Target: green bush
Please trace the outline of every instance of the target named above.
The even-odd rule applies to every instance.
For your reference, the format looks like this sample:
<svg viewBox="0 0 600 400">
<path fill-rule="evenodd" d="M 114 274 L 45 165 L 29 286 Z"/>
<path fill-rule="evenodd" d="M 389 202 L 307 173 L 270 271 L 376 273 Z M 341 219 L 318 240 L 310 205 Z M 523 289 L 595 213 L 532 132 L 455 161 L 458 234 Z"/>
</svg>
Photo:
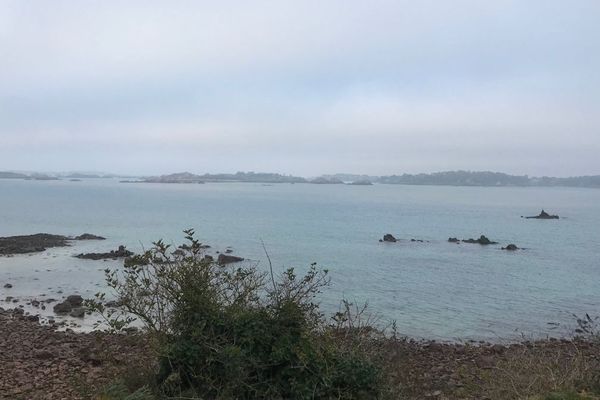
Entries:
<svg viewBox="0 0 600 400">
<path fill-rule="evenodd" d="M 164 395 L 221 399 L 362 399 L 377 398 L 381 393 L 381 372 L 373 358 L 356 342 L 356 333 L 351 341 L 346 340 L 351 329 L 346 329 L 345 339 L 340 336 L 341 328 L 350 328 L 349 306 L 336 316 L 337 325 L 328 325 L 314 299 L 329 282 L 326 270 L 319 270 L 313 263 L 306 275 L 298 277 L 292 268 L 280 276 L 259 272 L 255 267 L 247 265 L 237 268 L 220 266 L 203 254 L 203 246 L 194 238 L 192 230 L 186 231 L 188 243 L 173 251 L 161 241 L 154 243 L 153 248 L 128 260 L 121 271 L 107 271 L 107 282 L 123 305 L 125 314 L 107 310 L 101 305 L 105 295 L 97 294 L 98 299 L 90 304 L 105 315 L 111 327 L 116 330 L 123 329 L 135 318 L 141 320 L 156 344 L 159 361 L 156 383 Z"/>
</svg>

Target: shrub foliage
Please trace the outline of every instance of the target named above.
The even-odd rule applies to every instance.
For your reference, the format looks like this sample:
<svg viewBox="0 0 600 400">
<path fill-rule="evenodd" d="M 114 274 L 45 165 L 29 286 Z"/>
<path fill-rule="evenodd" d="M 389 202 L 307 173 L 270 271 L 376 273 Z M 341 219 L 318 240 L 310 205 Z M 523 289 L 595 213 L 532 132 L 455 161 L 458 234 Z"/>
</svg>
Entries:
<svg viewBox="0 0 600 400">
<path fill-rule="evenodd" d="M 111 329 L 123 330 L 135 319 L 141 321 L 156 345 L 158 364 L 155 385 L 164 396 L 193 398 L 224 399 L 364 399 L 380 397 L 381 372 L 377 364 L 353 337 L 352 342 L 344 339 L 354 327 L 344 326 L 353 320 L 349 315 L 350 306 L 337 314 L 333 324 L 328 324 L 314 299 L 329 282 L 327 271 L 319 269 L 313 264 L 305 275 L 299 277 L 292 268 L 277 276 L 271 271 L 265 273 L 248 264 L 238 267 L 221 267 L 204 254 L 204 246 L 195 238 L 192 229 L 186 232 L 186 244 L 175 249 L 161 241 L 154 243 L 152 248 L 127 260 L 121 270 L 107 270 L 107 283 L 122 304 L 122 311 L 104 308 L 104 294 L 99 294 L 89 305 L 104 315 Z M 358 329 L 363 334 L 370 335 L 370 331 Z"/>
</svg>

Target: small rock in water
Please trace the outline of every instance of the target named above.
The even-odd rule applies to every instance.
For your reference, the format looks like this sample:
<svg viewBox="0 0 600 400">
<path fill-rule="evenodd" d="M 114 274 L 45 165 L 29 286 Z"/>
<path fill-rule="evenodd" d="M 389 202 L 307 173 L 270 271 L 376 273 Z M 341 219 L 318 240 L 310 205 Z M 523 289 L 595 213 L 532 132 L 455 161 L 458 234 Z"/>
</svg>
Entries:
<svg viewBox="0 0 600 400">
<path fill-rule="evenodd" d="M 397 240 L 393 235 L 388 233 L 383 236 L 383 242 L 397 242 Z"/>
<path fill-rule="evenodd" d="M 557 219 L 561 218 L 557 215 L 551 215 L 546 212 L 542 208 L 542 210 L 539 215 L 535 216 L 530 216 L 524 218 L 528 219 Z"/>
<path fill-rule="evenodd" d="M 65 301 L 57 304 L 53 307 L 53 311 L 57 314 L 66 314 L 70 312 L 71 312 L 72 308 L 71 304 L 67 301 Z"/>
<path fill-rule="evenodd" d="M 83 303 L 83 298 L 79 295 L 71 295 L 67 297 L 66 302 L 71 303 L 69 304 L 73 307 L 78 307 L 82 305 Z"/>
<path fill-rule="evenodd" d="M 9 283 L 6 283 L 4 286 L 4 288 L 9 289 L 13 287 L 13 285 Z"/>
<path fill-rule="evenodd" d="M 244 259 L 243 258 L 231 255 L 219 254 L 217 261 L 218 264 L 223 266 L 224 265 L 237 262 L 244 261 Z"/>
<path fill-rule="evenodd" d="M 502 250 L 515 251 L 519 249 L 515 244 L 511 244 L 507 245 L 508 246 L 502 248 Z"/>
</svg>

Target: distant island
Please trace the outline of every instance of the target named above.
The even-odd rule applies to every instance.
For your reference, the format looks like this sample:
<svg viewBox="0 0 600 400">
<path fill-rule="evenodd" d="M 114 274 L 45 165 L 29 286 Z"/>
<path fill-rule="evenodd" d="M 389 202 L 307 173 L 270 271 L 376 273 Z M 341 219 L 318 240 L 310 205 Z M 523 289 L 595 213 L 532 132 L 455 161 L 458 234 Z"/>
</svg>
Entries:
<svg viewBox="0 0 600 400">
<path fill-rule="evenodd" d="M 309 182 L 313 184 L 342 184 L 345 183 L 341 180 L 336 178 L 331 178 L 319 177 L 309 181 Z"/>
<path fill-rule="evenodd" d="M 507 186 L 530 187 L 545 187 L 554 186 L 600 188 L 600 175 L 571 177 L 566 178 L 548 177 L 530 177 L 526 175 L 511 175 L 503 173 L 486 171 L 448 171 L 428 174 L 409 174 L 382 176 L 375 176 L 344 174 L 326 175 L 322 176 L 327 179 L 336 179 L 354 182 L 364 180 L 374 183 L 387 184 L 424 185 L 467 186 Z"/>
<path fill-rule="evenodd" d="M 111 174 L 93 173 L 52 173 L 28 172 L 0 171 L 0 179 L 14 179 L 37 180 L 48 180 L 71 179 L 69 180 L 78 179 L 114 178 L 123 177 L 123 176 Z"/>
<path fill-rule="evenodd" d="M 272 184 L 277 183 L 347 184 L 352 185 L 390 184 L 419 185 L 470 186 L 502 187 L 506 186 L 521 187 L 567 187 L 600 188 L 600 175 L 579 176 L 562 178 L 554 177 L 530 177 L 526 175 L 512 175 L 503 173 L 486 171 L 459 171 L 428 173 L 378 176 L 351 174 L 342 174 L 322 175 L 318 177 L 310 178 L 274 173 L 258 172 L 244 172 L 211 174 L 207 173 L 201 175 L 188 172 L 182 172 L 157 176 L 135 177 L 128 176 L 124 183 L 190 183 L 229 182 L 242 182 Z M 54 180 L 59 179 L 68 179 L 74 181 L 97 178 L 118 178 L 123 176 L 108 174 L 82 173 L 55 174 L 37 173 L 28 173 L 9 171 L 0 171 L 0 179 Z"/>
<path fill-rule="evenodd" d="M 238 172 L 234 174 L 210 174 L 198 175 L 187 172 L 180 173 L 176 173 L 152 177 L 148 177 L 135 181 L 122 181 L 128 183 L 134 182 L 143 183 L 192 183 L 219 182 L 239 182 L 262 183 L 305 183 L 308 181 L 304 178 L 273 173 Z"/>
</svg>

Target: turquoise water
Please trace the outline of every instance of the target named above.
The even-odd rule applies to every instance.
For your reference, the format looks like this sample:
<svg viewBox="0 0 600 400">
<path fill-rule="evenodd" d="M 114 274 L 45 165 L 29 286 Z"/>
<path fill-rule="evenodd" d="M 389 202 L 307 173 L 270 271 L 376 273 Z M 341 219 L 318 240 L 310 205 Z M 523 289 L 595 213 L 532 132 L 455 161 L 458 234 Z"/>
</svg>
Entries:
<svg viewBox="0 0 600 400">
<path fill-rule="evenodd" d="M 30 181 L 0 180 L 0 236 L 45 232 L 72 235 L 88 232 L 108 237 L 108 241 L 77 243 L 74 247 L 49 250 L 40 254 L 0 258 L 0 282 L 14 283 L 10 293 L 0 285 L 0 299 L 8 295 L 28 298 L 40 296 L 57 297 L 57 291 L 93 294 L 102 280 L 101 269 L 114 262 L 78 260 L 70 256 L 83 251 L 109 250 L 122 243 L 136 252 L 160 237 L 171 243 L 180 243 L 183 229 L 195 227 L 198 237 L 218 251 L 231 246 L 236 254 L 256 261 L 261 269 L 267 267 L 260 240 L 265 243 L 277 271 L 290 266 L 304 268 L 314 261 L 331 271 L 332 287 L 321 299 L 326 310 L 335 310 L 338 299 L 344 297 L 357 302 L 368 301 L 370 309 L 385 321 L 396 320 L 400 332 L 415 337 L 446 339 L 509 339 L 523 334 L 527 336 L 560 335 L 574 328 L 572 313 L 600 315 L 600 245 L 600 190 L 568 188 L 493 188 L 385 185 L 363 186 L 292 184 L 266 185 L 242 183 L 217 183 L 201 185 L 125 184 L 112 180 L 62 181 Z M 477 237 L 482 234 L 505 245 L 511 242 L 528 249 L 514 253 L 499 250 L 501 246 L 457 245 L 446 242 L 448 237 Z M 559 221 L 525 220 L 519 216 L 537 214 L 541 208 L 562 215 Z M 394 244 L 377 242 L 386 232 L 402 239 L 424 239 L 424 243 L 405 241 Z"/>
</svg>

